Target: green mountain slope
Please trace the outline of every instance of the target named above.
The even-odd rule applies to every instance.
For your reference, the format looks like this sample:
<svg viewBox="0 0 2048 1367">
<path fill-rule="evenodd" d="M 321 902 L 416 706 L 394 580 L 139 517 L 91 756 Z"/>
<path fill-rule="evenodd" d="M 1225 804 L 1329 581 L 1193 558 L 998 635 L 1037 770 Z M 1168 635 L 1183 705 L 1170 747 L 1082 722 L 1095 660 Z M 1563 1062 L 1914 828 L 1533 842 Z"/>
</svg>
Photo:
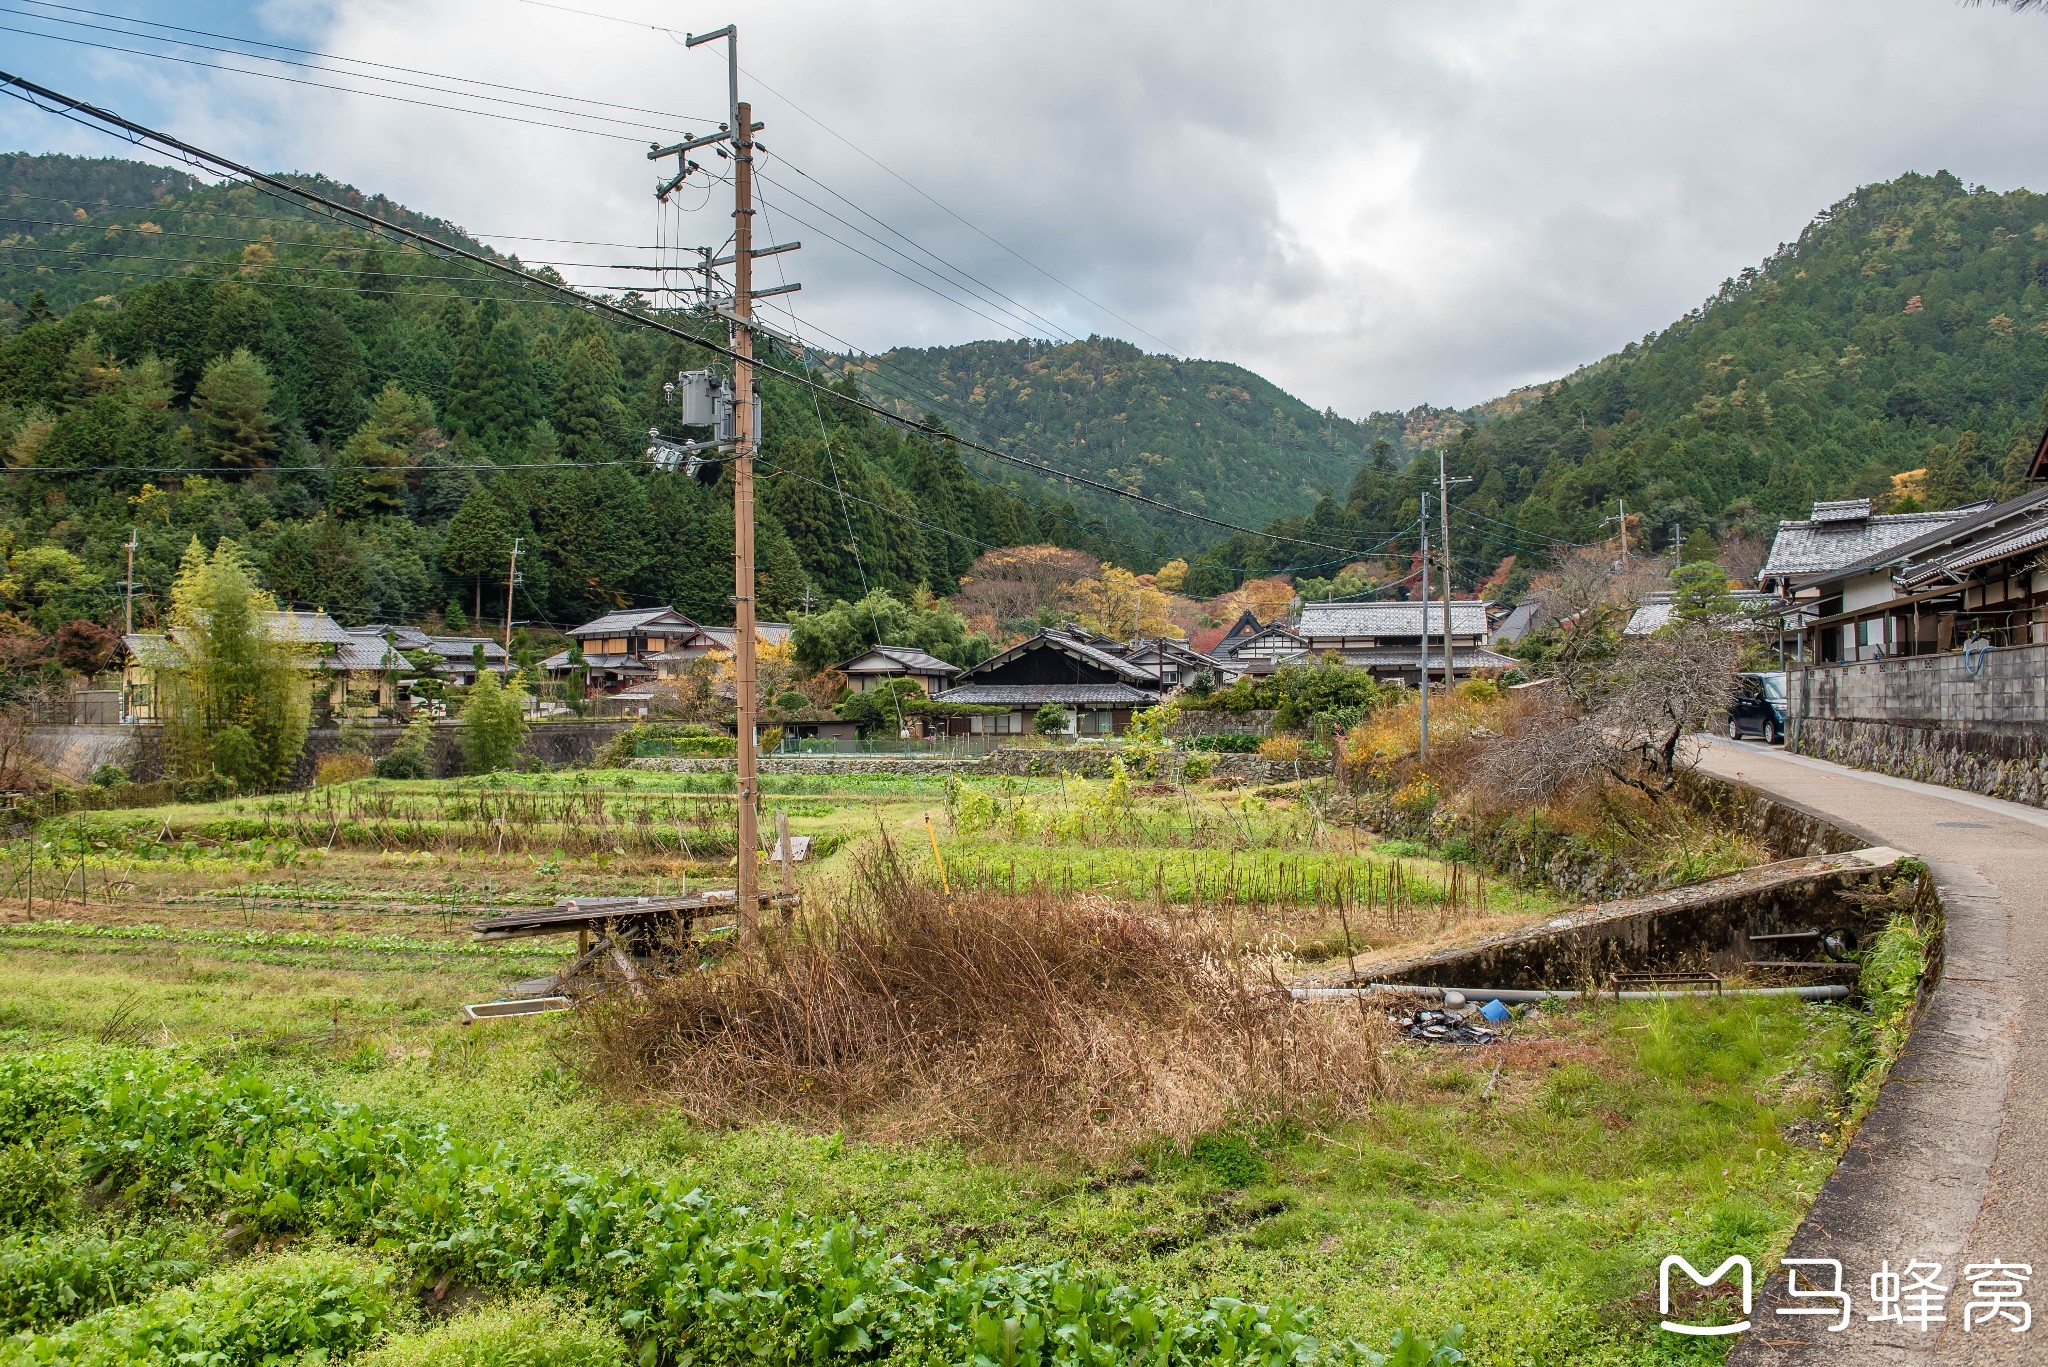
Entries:
<svg viewBox="0 0 2048 1367">
<path fill-rule="evenodd" d="M 1317 411 L 1259 376 L 1236 365 L 1149 354 L 1126 342 L 1092 337 L 1082 342 L 990 341 L 938 348 L 893 350 L 851 371 L 869 396 L 909 414 L 931 412 L 955 430 L 1066 470 L 1221 518 L 1253 524 L 1300 507 L 1323 489 L 1346 486 L 1379 438 L 1404 449 L 1408 418 L 1378 413 L 1361 422 Z M 1066 485 L 1077 504 L 1132 539 L 1160 539 L 1162 550 L 1209 540 L 1200 524 Z M 1024 493 L 1042 491 L 1045 481 L 999 464 L 974 462 L 979 471 Z"/>
<path fill-rule="evenodd" d="M 122 546 L 136 528 L 143 622 L 155 612 L 188 541 L 235 537 L 283 599 L 327 608 L 345 621 L 413 619 L 453 602 L 499 619 L 511 537 L 526 538 L 514 616 L 569 624 L 621 603 L 667 601 L 704 621 L 730 621 L 732 523 L 727 482 L 708 490 L 645 462 L 646 432 L 670 419 L 662 382 L 714 358 L 696 345 L 524 295 L 484 273 L 313 218 L 241 186 L 212 187 L 138 163 L 13 156 L 0 161 L 0 590 L 0 608 L 49 627 L 72 616 L 117 620 Z M 762 610 L 786 615 L 807 596 L 859 598 L 866 587 L 949 589 L 981 547 L 1053 539 L 1093 548 L 1073 509 L 1021 500 L 975 479 L 952 451 L 772 376 L 766 383 L 759 542 Z M 397 205 L 329 185 L 386 217 L 407 216 Z M 452 226 L 411 215 L 411 222 L 459 238 Z"/>
<path fill-rule="evenodd" d="M 2048 375 L 2048 195 L 1971 189 L 1944 172 L 1865 187 L 1816 217 L 1792 244 L 1726 282 L 1713 298 L 1669 327 L 1548 387 L 1536 401 L 1465 432 L 1449 444 L 1452 470 L 1476 479 L 1455 499 L 1454 532 L 1462 582 L 1473 583 L 1509 554 L 1541 560 L 1563 541 L 1588 542 L 1614 533 L 1604 522 L 1625 499 L 1636 544 L 1664 548 L 1675 528 L 1768 534 L 1776 519 L 1803 513 L 1817 497 L 1891 494 L 1893 474 L 1925 468 L 1922 498 L 1945 505 L 2011 491 L 2041 430 Z M 1273 527 L 1369 543 L 1413 521 L 1422 484 L 1435 481 L 1433 460 L 1403 470 L 1367 463 L 1347 492 Z M 1256 565 L 1274 560 L 1266 544 L 1243 538 L 1208 555 L 1211 565 Z"/>
</svg>

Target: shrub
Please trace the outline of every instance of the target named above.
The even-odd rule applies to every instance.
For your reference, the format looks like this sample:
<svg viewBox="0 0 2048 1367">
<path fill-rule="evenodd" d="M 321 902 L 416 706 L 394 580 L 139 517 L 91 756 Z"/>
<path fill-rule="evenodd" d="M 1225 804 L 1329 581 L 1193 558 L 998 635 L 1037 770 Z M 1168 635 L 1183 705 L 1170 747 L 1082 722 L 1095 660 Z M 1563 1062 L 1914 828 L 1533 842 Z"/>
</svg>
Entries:
<svg viewBox="0 0 2048 1367">
<path fill-rule="evenodd" d="M 1461 698 L 1471 702 L 1488 703 L 1498 699 L 1501 692 L 1500 686 L 1492 680 L 1484 679 L 1469 679 L 1458 685 L 1456 691 Z"/>
<path fill-rule="evenodd" d="M 378 1350 L 354 1360 L 363 1367 L 557 1367 L 624 1367 L 629 1362 L 624 1341 L 616 1330 L 587 1315 L 575 1313 L 543 1297 L 530 1297 L 507 1304 L 486 1308 L 429 1331 L 397 1337 Z"/>
<path fill-rule="evenodd" d="M 375 771 L 375 766 L 368 755 L 344 752 L 321 755 L 316 763 L 313 779 L 314 787 L 323 787 L 351 782 L 370 777 Z"/>
<path fill-rule="evenodd" d="M 110 1235 L 102 1231 L 35 1238 L 18 1235 L 0 1241 L 0 1333 L 48 1329 L 80 1317 L 196 1279 L 205 1267 L 211 1241 L 203 1229 L 160 1227 Z"/>
<path fill-rule="evenodd" d="M 1299 738 L 1291 735 L 1280 735 L 1266 738 L 1257 745 L 1257 752 L 1261 758 L 1271 761 L 1292 762 L 1300 760 L 1306 752 L 1305 747 Z"/>
<path fill-rule="evenodd" d="M 759 732 L 757 740 L 757 753 L 761 754 L 770 753 L 780 746 L 784 737 L 783 727 L 768 727 Z M 737 745 L 736 738 L 734 744 L 736 753 Z"/>
<path fill-rule="evenodd" d="M 1033 720 L 1033 728 L 1040 736 L 1051 737 L 1064 733 L 1068 723 L 1068 713 L 1066 708 L 1056 703 L 1046 703 L 1037 710 Z"/>
<path fill-rule="evenodd" d="M 68 1174 L 54 1153 L 22 1141 L 0 1150 L 0 1229 L 19 1230 L 40 1228 L 61 1222 L 70 1207 Z"/>
<path fill-rule="evenodd" d="M 389 1272 L 350 1255 L 317 1253 L 262 1261 L 233 1268 L 194 1285 L 160 1292 L 143 1301 L 106 1310 L 53 1333 L 34 1337 L 22 1345 L 22 1359 L 31 1362 L 68 1362 L 90 1367 L 147 1362 L 204 1364 L 208 1367 L 266 1367 L 274 1363 L 327 1360 L 344 1356 L 379 1337 L 393 1312 Z"/>
<path fill-rule="evenodd" d="M 90 782 L 92 786 L 102 788 L 117 786 L 129 782 L 129 776 L 121 767 L 113 764 L 101 764 L 91 775 Z"/>
<path fill-rule="evenodd" d="M 781 710 L 793 712 L 804 710 L 811 706 L 811 700 L 803 693 L 792 690 L 776 695 L 772 701 L 772 705 Z"/>
<path fill-rule="evenodd" d="M 1182 765 L 1180 778 L 1182 783 L 1188 784 L 1201 782 L 1209 776 L 1213 768 L 1213 759 L 1204 753 L 1187 756 Z"/>
<path fill-rule="evenodd" d="M 433 728 L 430 718 L 422 716 L 409 724 L 392 750 L 374 762 L 373 771 L 379 778 L 425 780 L 433 776 Z"/>
<path fill-rule="evenodd" d="M 770 954 L 737 957 L 715 974 L 684 974 L 666 980 L 646 998 L 614 1003 L 594 1013 L 585 1054 L 592 1076 L 653 1086 L 688 1113 L 713 1124 L 790 1119 L 842 1128 L 872 1120 L 898 1134 L 913 1115 L 932 1130 L 998 1147 L 1111 1149 L 1148 1135 L 1184 1139 L 1232 1119 L 1357 1110 L 1379 1086 L 1375 1025 L 1348 1013 L 1297 1011 L 1222 945 L 1127 912 L 1045 896 L 944 895 L 916 880 L 886 846 L 858 863 L 845 901 L 826 917 L 791 925 Z"/>
</svg>

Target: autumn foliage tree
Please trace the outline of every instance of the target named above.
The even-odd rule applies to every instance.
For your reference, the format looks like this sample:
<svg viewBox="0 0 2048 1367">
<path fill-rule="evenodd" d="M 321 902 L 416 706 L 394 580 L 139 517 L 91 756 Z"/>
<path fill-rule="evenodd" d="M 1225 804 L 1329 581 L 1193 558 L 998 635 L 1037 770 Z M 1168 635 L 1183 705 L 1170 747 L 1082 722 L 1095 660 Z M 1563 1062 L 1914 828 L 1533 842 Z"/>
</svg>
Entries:
<svg viewBox="0 0 2048 1367">
<path fill-rule="evenodd" d="M 1150 581 L 1151 576 L 1141 577 L 1113 564 L 1103 563 L 1096 574 L 1066 584 L 1056 596 L 1056 603 L 1073 622 L 1091 632 L 1124 640 L 1146 637 L 1182 637 L 1185 633 L 1172 617 L 1173 598 Z"/>
</svg>

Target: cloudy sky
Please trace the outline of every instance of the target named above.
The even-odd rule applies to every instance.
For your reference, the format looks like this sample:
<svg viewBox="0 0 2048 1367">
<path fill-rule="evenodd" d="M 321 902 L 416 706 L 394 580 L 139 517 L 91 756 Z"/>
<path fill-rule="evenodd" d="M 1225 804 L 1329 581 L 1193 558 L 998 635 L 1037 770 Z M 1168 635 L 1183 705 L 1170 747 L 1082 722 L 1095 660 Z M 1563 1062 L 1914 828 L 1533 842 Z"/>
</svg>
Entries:
<svg viewBox="0 0 2048 1367">
<path fill-rule="evenodd" d="M 1340 413 L 1472 403 L 1567 371 L 1666 324 L 1859 184 L 1944 167 L 1974 184 L 2048 189 L 2048 17 L 1937 0 L 1468 0 L 1460 4 L 1298 0 L 1290 6 L 1129 0 L 993 5 L 724 0 L 187 0 L 177 5 L 81 0 L 82 8 L 0 0 L 0 66 L 269 169 L 317 170 L 456 221 L 531 260 L 655 262 L 655 243 L 719 242 L 730 229 L 728 191 L 699 182 L 666 214 L 654 202 L 646 138 L 699 131 L 725 107 L 723 47 L 686 49 L 676 34 L 739 23 L 744 91 L 765 121 L 767 233 L 806 244 L 788 263 L 800 322 L 867 350 L 1005 336 L 1119 335 L 1155 350 L 1232 360 Z M 448 75 L 497 83 L 496 119 L 108 51 L 112 45 L 248 67 L 196 33 L 113 34 L 117 14 L 387 64 L 344 77 L 287 65 L 269 73 L 481 108 L 431 88 Z M 121 146 L 11 102 L 0 110 L 0 147 L 107 154 Z M 645 277 L 567 266 L 571 278 L 612 283 Z"/>
</svg>

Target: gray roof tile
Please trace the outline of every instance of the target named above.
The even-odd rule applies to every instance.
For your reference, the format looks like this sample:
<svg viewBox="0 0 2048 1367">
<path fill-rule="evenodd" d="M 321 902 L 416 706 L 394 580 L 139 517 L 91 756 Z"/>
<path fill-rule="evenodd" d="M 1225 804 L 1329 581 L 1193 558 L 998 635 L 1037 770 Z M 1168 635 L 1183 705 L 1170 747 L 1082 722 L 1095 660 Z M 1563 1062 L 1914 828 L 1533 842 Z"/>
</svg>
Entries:
<svg viewBox="0 0 2048 1367">
<path fill-rule="evenodd" d="M 1423 604 L 1411 602 L 1308 603 L 1303 603 L 1301 617 L 1293 630 L 1312 645 L 1322 639 L 1347 637 L 1418 636 L 1423 634 Z M 1487 604 L 1481 600 L 1451 600 L 1452 635 L 1486 635 L 1488 631 Z M 1429 636 L 1442 636 L 1443 608 L 1439 602 L 1427 606 Z"/>
<path fill-rule="evenodd" d="M 1040 706 L 1049 703 L 1094 705 L 1139 706 L 1150 705 L 1157 701 L 1154 695 L 1123 683 L 1099 684 L 997 685 L 969 683 L 943 691 L 935 697 L 938 702 L 974 705 Z"/>
<path fill-rule="evenodd" d="M 1758 577 L 1763 580 L 1839 571 L 1886 554 L 1957 520 L 1962 514 L 1958 509 L 1905 514 L 1884 514 L 1853 521 L 1781 520 L 1770 554 Z"/>
</svg>

